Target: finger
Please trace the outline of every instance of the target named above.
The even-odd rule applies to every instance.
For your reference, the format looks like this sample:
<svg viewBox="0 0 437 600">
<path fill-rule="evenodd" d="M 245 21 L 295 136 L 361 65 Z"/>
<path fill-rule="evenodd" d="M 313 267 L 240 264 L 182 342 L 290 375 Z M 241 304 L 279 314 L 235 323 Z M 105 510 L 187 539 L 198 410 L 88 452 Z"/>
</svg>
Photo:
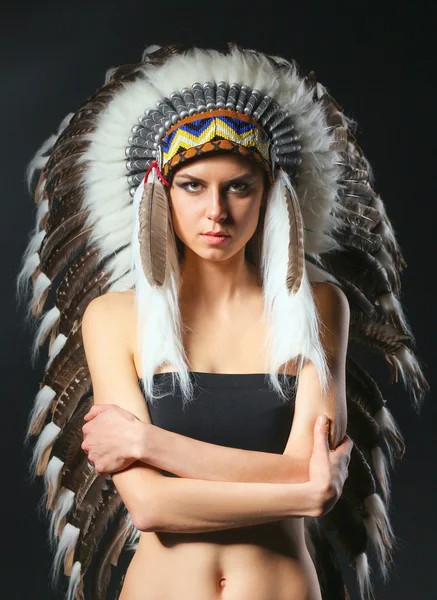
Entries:
<svg viewBox="0 0 437 600">
<path fill-rule="evenodd" d="M 349 453 L 352 451 L 354 444 L 353 440 L 347 435 L 346 434 L 345 439 L 346 448 Z"/>
<path fill-rule="evenodd" d="M 89 411 L 84 417 L 84 421 L 88 421 L 95 417 L 108 407 L 107 406 L 102 404 L 98 404 L 100 405 L 93 405 Z"/>
<path fill-rule="evenodd" d="M 336 455 L 340 456 L 345 455 L 349 457 L 349 460 L 354 444 L 351 438 L 347 435 L 346 434 L 340 445 L 333 451 Z"/>
<path fill-rule="evenodd" d="M 320 415 L 316 421 L 314 429 L 314 447 L 319 449 L 325 451 L 329 450 L 329 435 L 330 421 L 326 415 Z"/>
<path fill-rule="evenodd" d="M 346 434 L 341 443 L 337 448 L 338 449 L 336 450 L 341 449 L 342 452 L 350 454 L 354 445 L 353 440 Z"/>
</svg>

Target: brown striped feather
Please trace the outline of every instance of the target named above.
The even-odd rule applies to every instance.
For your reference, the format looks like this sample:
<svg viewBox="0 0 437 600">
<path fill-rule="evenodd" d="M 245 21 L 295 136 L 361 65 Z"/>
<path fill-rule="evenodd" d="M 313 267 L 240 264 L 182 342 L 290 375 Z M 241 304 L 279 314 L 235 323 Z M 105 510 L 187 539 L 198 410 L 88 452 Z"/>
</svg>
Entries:
<svg viewBox="0 0 437 600">
<path fill-rule="evenodd" d="M 154 183 L 149 182 L 145 184 L 142 198 L 140 202 L 139 211 L 139 230 L 138 234 L 142 267 L 145 275 L 150 284 L 156 286 L 162 286 L 164 282 L 167 262 L 167 238 L 168 216 L 168 199 L 163 185 L 157 176 Z"/>
<path fill-rule="evenodd" d="M 298 199 L 290 191 L 286 186 L 284 186 L 284 191 L 289 223 L 289 234 L 288 259 L 286 281 L 287 290 L 291 294 L 295 294 L 299 289 L 302 281 L 304 270 L 305 253 L 304 246 L 304 233 L 303 220 Z"/>
</svg>

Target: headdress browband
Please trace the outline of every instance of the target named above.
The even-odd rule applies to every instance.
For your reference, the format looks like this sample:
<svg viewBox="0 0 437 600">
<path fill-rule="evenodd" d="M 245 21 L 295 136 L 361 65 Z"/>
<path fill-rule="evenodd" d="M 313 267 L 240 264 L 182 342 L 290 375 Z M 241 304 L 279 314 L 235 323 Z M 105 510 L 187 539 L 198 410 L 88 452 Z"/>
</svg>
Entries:
<svg viewBox="0 0 437 600">
<path fill-rule="evenodd" d="M 174 168 L 187 160 L 211 151 L 231 151 L 254 159 L 266 170 L 271 184 L 274 179 L 275 166 L 286 167 L 290 176 L 297 178 L 297 168 L 302 160 L 300 154 L 301 146 L 294 125 L 287 111 L 282 109 L 271 97 L 247 86 L 234 83 L 230 85 L 222 81 L 216 84 L 210 82 L 193 84 L 191 88 L 186 87 L 180 92 L 173 92 L 170 97 L 157 102 L 157 109 L 148 109 L 133 128 L 126 154 L 128 158 L 126 165 L 130 173 L 128 179 L 132 196 L 155 160 L 164 177 L 168 177 Z"/>
<path fill-rule="evenodd" d="M 161 141 L 161 151 L 158 159 L 163 175 L 167 178 L 173 169 L 177 166 L 192 158 L 197 157 L 209 152 L 231 151 L 254 159 L 262 166 L 269 176 L 270 183 L 273 183 L 273 174 L 270 142 L 267 134 L 256 121 L 247 115 L 226 109 L 219 109 L 210 112 L 205 116 L 194 115 L 189 116 L 172 126 Z"/>
</svg>

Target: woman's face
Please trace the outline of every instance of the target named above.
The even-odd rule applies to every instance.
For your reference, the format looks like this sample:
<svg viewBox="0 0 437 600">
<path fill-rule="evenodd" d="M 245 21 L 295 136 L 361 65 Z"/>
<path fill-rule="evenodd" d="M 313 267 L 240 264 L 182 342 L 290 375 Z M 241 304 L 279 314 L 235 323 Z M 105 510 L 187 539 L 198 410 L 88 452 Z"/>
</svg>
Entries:
<svg viewBox="0 0 437 600">
<path fill-rule="evenodd" d="M 264 171 L 253 161 L 236 155 L 223 153 L 212 155 L 192 161 L 178 168 L 173 177 L 170 189 L 170 200 L 174 230 L 179 239 L 196 254 L 206 259 L 219 261 L 227 259 L 241 250 L 254 234 L 258 222 L 260 207 L 264 192 Z M 211 231 L 224 233 L 228 235 L 224 243 L 210 244 L 202 235 Z"/>
</svg>

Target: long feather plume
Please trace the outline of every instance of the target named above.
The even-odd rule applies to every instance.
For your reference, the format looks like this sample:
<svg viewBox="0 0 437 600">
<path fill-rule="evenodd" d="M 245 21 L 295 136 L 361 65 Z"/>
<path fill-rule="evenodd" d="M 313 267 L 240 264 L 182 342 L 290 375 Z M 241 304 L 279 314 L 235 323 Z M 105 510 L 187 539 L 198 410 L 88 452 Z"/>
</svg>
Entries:
<svg viewBox="0 0 437 600">
<path fill-rule="evenodd" d="M 291 294 L 295 294 L 299 289 L 303 278 L 305 254 L 304 245 L 304 230 L 303 221 L 298 198 L 292 189 L 283 184 L 288 215 L 290 231 L 288 253 L 288 263 L 286 281 L 287 288 Z"/>
<path fill-rule="evenodd" d="M 163 185 L 155 173 L 154 168 L 145 184 L 138 211 L 139 225 L 139 240 L 141 261 L 143 270 L 146 277 L 150 284 L 154 286 L 162 286 L 164 282 L 167 262 L 167 240 L 168 202 L 166 193 Z"/>
</svg>

